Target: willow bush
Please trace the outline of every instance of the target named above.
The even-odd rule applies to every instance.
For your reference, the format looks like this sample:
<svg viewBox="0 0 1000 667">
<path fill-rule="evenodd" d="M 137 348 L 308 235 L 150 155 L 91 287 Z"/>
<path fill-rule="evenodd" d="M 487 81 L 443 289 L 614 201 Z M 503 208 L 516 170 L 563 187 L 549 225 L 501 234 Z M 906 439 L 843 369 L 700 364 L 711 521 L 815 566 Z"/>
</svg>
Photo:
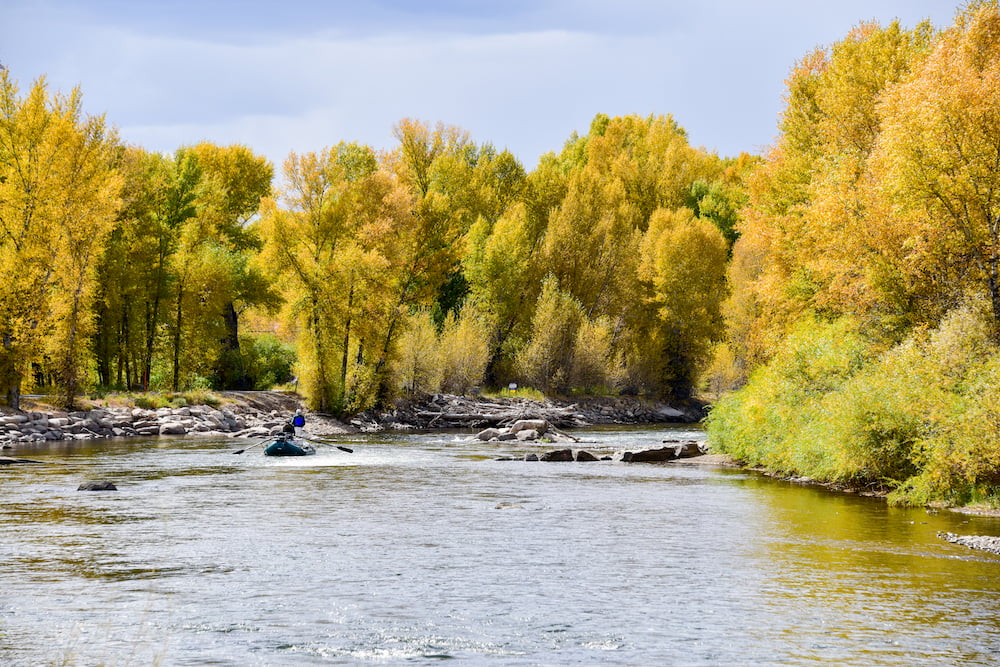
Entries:
<svg viewBox="0 0 1000 667">
<path fill-rule="evenodd" d="M 1000 498 L 1000 349 L 990 331 L 988 309 L 978 301 L 953 310 L 936 329 L 918 331 L 882 353 L 865 352 L 877 348 L 848 318 L 829 323 L 812 319 L 796 328 L 780 354 L 753 375 L 746 387 L 721 399 L 708 418 L 709 436 L 715 448 L 749 464 L 821 480 L 874 486 L 890 491 L 889 501 L 900 504 L 995 502 Z"/>
</svg>

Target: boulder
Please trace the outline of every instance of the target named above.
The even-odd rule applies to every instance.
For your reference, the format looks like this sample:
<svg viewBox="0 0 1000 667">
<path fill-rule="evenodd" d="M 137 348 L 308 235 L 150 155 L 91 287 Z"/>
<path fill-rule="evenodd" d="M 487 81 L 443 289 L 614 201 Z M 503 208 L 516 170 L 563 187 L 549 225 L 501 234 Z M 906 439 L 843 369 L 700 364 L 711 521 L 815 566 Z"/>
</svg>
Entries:
<svg viewBox="0 0 1000 667">
<path fill-rule="evenodd" d="M 117 491 L 117 487 L 110 481 L 88 481 L 80 484 L 77 490 L 80 491 Z"/>
<path fill-rule="evenodd" d="M 475 439 L 486 442 L 499 437 L 501 434 L 501 430 L 494 428 L 487 428 L 480 432 L 475 436 Z"/>
<path fill-rule="evenodd" d="M 537 454 L 533 453 L 529 453 L 525 455 L 524 460 L 526 461 L 535 462 L 539 461 L 539 458 Z"/>
<path fill-rule="evenodd" d="M 167 421 L 160 425 L 158 431 L 160 435 L 181 435 L 186 434 L 187 430 L 183 423 L 172 421 Z"/>
<path fill-rule="evenodd" d="M 528 430 L 534 430 L 539 435 L 544 434 L 548 428 L 548 421 L 541 419 L 523 419 L 514 422 L 510 427 L 510 432 L 515 434 L 521 431 Z"/>
<path fill-rule="evenodd" d="M 517 440 L 518 438 L 517 434 L 512 433 L 508 432 L 501 432 L 499 436 L 497 436 L 497 440 L 502 442 L 511 441 Z"/>
<path fill-rule="evenodd" d="M 690 440 L 671 445 L 674 450 L 675 458 L 689 458 L 699 456 L 703 453 L 699 445 L 696 441 Z"/>
<path fill-rule="evenodd" d="M 564 449 L 560 450 L 556 450 L 544 453 L 539 459 L 540 461 L 555 462 L 570 462 L 574 460 L 573 451 L 572 449 Z"/>
<path fill-rule="evenodd" d="M 539 432 L 533 429 L 524 429 L 516 432 L 515 435 L 518 441 L 532 441 L 537 440 L 539 436 Z"/>
<path fill-rule="evenodd" d="M 670 461 L 677 458 L 674 447 L 663 447 L 658 449 L 653 449 L 636 452 L 625 452 L 622 459 L 623 461 L 631 463 L 656 463 Z"/>
<path fill-rule="evenodd" d="M 584 450 L 579 450 L 576 452 L 576 456 L 575 460 L 578 462 L 589 462 L 598 461 L 598 458 L 591 453 Z"/>
<path fill-rule="evenodd" d="M 669 406 L 661 406 L 655 413 L 658 418 L 663 421 L 676 421 L 685 419 L 685 414 L 679 410 Z"/>
</svg>

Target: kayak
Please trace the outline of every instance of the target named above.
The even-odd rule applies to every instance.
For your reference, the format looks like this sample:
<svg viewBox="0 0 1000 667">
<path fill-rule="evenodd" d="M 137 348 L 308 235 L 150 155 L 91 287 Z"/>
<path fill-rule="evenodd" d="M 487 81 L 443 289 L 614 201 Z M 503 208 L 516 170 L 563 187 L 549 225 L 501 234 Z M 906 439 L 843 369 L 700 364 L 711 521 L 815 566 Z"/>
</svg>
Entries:
<svg viewBox="0 0 1000 667">
<path fill-rule="evenodd" d="M 279 436 L 275 441 L 267 446 L 264 450 L 264 456 L 303 456 L 316 454 L 315 448 L 306 442 L 296 439 L 291 439 Z"/>
</svg>

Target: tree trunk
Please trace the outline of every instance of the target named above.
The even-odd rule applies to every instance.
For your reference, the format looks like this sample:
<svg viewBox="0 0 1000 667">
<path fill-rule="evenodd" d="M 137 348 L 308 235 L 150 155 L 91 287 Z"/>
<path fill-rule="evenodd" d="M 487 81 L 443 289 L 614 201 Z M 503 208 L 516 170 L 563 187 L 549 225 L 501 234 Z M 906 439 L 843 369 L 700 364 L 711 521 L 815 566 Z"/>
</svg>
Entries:
<svg viewBox="0 0 1000 667">
<path fill-rule="evenodd" d="M 160 299 L 158 291 L 154 296 L 152 304 L 146 302 L 146 335 L 144 355 L 142 362 L 142 370 L 141 387 L 142 391 L 148 391 L 151 377 L 151 370 L 156 331 L 156 326 L 158 318 L 159 302 Z"/>
<path fill-rule="evenodd" d="M 6 394 L 8 407 L 14 410 L 20 410 L 19 402 L 20 398 L 20 390 L 21 378 L 12 354 L 13 342 L 9 333 L 3 333 L 2 342 L 6 359 L 9 366 L 6 379 L 7 381 Z"/>
<path fill-rule="evenodd" d="M 182 317 L 183 313 L 183 302 L 184 290 L 179 285 L 177 295 L 177 303 L 175 323 L 175 328 L 173 336 L 173 356 L 172 389 L 175 392 L 179 391 L 180 359 L 181 331 L 183 321 Z"/>
<path fill-rule="evenodd" d="M 988 284 L 990 293 L 993 319 L 993 334 L 994 340 L 1000 341 L 1000 270 L 998 270 L 998 259 L 995 254 L 990 258 Z"/>
<path fill-rule="evenodd" d="M 222 341 L 222 350 L 218 363 L 217 374 L 224 389 L 231 389 L 246 390 L 251 389 L 240 348 L 239 333 L 239 317 L 234 304 L 230 301 L 225 307 L 223 314 L 226 333 Z"/>
<path fill-rule="evenodd" d="M 343 344 L 341 366 L 341 386 L 346 392 L 349 349 L 352 306 L 353 306 L 354 286 L 352 282 L 349 290 L 345 324 Z"/>
</svg>

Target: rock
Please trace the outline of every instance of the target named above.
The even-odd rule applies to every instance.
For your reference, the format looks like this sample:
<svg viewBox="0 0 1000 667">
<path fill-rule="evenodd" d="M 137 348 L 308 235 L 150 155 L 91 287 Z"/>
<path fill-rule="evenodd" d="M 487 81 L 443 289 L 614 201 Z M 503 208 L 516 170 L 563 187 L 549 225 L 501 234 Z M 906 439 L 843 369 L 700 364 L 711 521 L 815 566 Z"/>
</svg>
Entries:
<svg viewBox="0 0 1000 667">
<path fill-rule="evenodd" d="M 502 432 L 497 438 L 497 440 L 502 442 L 511 441 L 517 440 L 518 438 L 517 434 L 506 432 L 507 433 Z"/>
<path fill-rule="evenodd" d="M 500 510 L 507 509 L 525 509 L 521 504 L 507 501 L 499 502 L 494 508 Z"/>
<path fill-rule="evenodd" d="M 486 442 L 499 437 L 501 434 L 501 430 L 494 428 L 487 428 L 480 432 L 475 436 L 475 439 Z"/>
<path fill-rule="evenodd" d="M 546 420 L 538 419 L 523 419 L 514 422 L 510 427 L 510 432 L 515 434 L 526 430 L 534 430 L 539 435 L 544 434 L 548 428 L 548 423 Z"/>
<path fill-rule="evenodd" d="M 598 458 L 589 452 L 583 450 L 579 450 L 576 452 L 576 456 L 575 460 L 578 462 L 593 462 L 598 460 Z"/>
<path fill-rule="evenodd" d="M 572 449 L 564 449 L 560 450 L 556 450 L 544 453 L 539 459 L 540 461 L 553 462 L 570 462 L 574 460 L 573 451 Z"/>
<path fill-rule="evenodd" d="M 655 413 L 658 418 L 663 421 L 676 421 L 685 419 L 686 415 L 682 412 L 670 406 L 661 406 Z"/>
<path fill-rule="evenodd" d="M 532 441 L 537 440 L 539 436 L 539 432 L 533 429 L 524 429 L 518 431 L 514 433 L 518 441 Z"/>
<path fill-rule="evenodd" d="M 533 453 L 530 453 L 525 455 L 524 460 L 527 461 L 531 462 L 535 462 L 539 461 L 539 458 L 537 454 Z"/>
<path fill-rule="evenodd" d="M 170 421 L 162 423 L 159 427 L 158 432 L 161 435 L 181 435 L 186 434 L 187 430 L 183 424 L 179 422 L 168 422 Z"/>
<path fill-rule="evenodd" d="M 972 549 L 977 549 L 1000 555 L 1000 537 L 969 535 L 961 535 L 945 532 L 939 532 L 937 536 L 949 542 L 962 545 Z"/>
<path fill-rule="evenodd" d="M 80 491 L 117 491 L 117 487 L 110 481 L 91 481 L 80 484 L 77 490 Z"/>
<path fill-rule="evenodd" d="M 44 462 L 35 460 L 0 456 L 0 465 L 27 464 L 33 464 L 44 463 Z M 9 448 L 8 446 L 3 448 Z"/>
<path fill-rule="evenodd" d="M 622 459 L 624 462 L 635 463 L 653 463 L 664 462 L 676 459 L 675 449 L 672 447 L 664 447 L 657 449 L 645 450 L 637 452 L 625 452 Z"/>
<path fill-rule="evenodd" d="M 699 445 L 696 441 L 691 440 L 671 445 L 674 450 L 675 458 L 689 458 L 702 455 L 703 453 Z"/>
</svg>

